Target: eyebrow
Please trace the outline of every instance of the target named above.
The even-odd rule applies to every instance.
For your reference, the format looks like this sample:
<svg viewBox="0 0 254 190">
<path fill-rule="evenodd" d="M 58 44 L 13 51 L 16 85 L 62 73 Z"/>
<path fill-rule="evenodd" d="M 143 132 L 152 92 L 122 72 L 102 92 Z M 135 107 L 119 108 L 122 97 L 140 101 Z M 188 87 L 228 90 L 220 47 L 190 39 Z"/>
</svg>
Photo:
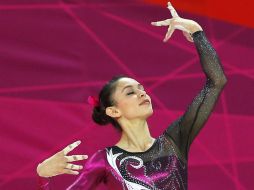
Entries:
<svg viewBox="0 0 254 190">
<path fill-rule="evenodd" d="M 126 88 L 133 87 L 133 85 L 128 85 L 124 87 L 121 92 L 123 92 Z M 137 86 L 139 86 L 137 87 L 144 86 L 139 83 Z"/>
</svg>

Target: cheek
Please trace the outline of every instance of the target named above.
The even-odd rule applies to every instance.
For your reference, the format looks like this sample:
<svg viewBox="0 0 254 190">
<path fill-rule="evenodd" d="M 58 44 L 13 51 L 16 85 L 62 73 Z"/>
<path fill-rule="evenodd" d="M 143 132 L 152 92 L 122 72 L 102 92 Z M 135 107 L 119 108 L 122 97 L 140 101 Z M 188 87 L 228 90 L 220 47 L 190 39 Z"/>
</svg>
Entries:
<svg viewBox="0 0 254 190">
<path fill-rule="evenodd" d="M 124 114 L 132 115 L 135 114 L 135 110 L 136 112 L 138 107 L 137 102 L 129 100 L 127 101 L 123 101 L 119 102 L 118 106 L 119 108 L 122 112 Z"/>
<path fill-rule="evenodd" d="M 137 103 L 136 102 L 131 100 L 126 100 L 128 101 L 122 101 L 119 105 L 120 108 L 124 110 L 135 109 L 137 108 Z"/>
</svg>

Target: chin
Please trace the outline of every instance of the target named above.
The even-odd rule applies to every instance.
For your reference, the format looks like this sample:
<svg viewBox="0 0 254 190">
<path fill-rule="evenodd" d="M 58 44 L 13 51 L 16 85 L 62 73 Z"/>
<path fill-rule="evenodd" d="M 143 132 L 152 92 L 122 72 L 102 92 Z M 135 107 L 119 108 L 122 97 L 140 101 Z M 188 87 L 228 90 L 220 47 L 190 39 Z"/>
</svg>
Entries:
<svg viewBox="0 0 254 190">
<path fill-rule="evenodd" d="M 145 114 L 146 119 L 150 117 L 153 113 L 153 112 L 152 108 L 150 111 L 149 109 L 149 112 Z"/>
</svg>

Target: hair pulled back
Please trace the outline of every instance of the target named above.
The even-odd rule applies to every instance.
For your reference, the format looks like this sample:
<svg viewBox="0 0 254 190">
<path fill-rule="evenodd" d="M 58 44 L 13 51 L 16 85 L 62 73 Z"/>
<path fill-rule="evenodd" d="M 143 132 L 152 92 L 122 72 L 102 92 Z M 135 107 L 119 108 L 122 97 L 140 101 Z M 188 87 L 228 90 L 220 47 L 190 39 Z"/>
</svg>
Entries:
<svg viewBox="0 0 254 190">
<path fill-rule="evenodd" d="M 92 118 L 94 122 L 100 125 L 106 125 L 111 123 L 117 130 L 121 131 L 121 127 L 117 121 L 113 118 L 107 115 L 106 114 L 106 108 L 110 106 L 113 106 L 117 103 L 113 100 L 112 95 L 115 92 L 117 84 L 117 81 L 122 78 L 129 78 L 128 76 L 122 75 L 118 75 L 116 76 L 115 76 L 103 86 L 99 94 L 99 98 L 98 96 L 99 101 L 99 105 L 94 107 L 93 109 Z"/>
</svg>

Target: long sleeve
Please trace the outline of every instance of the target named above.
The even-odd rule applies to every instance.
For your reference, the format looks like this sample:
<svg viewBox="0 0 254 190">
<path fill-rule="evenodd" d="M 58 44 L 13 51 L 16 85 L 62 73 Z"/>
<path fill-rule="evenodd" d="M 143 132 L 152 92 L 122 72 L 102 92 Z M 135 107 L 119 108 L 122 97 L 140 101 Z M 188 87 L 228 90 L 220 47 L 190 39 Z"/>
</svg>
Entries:
<svg viewBox="0 0 254 190">
<path fill-rule="evenodd" d="M 66 190 L 95 190 L 97 186 L 101 183 L 106 181 L 106 172 L 105 159 L 106 155 L 104 151 L 100 150 L 95 153 L 92 156 L 85 164 L 84 170 L 83 171 L 74 183 L 67 188 Z"/>
<path fill-rule="evenodd" d="M 41 177 L 37 174 L 37 177 L 39 185 L 37 189 L 40 190 L 51 190 L 50 185 L 51 178 L 47 178 Z"/>
<path fill-rule="evenodd" d="M 184 114 L 175 120 L 165 131 L 166 135 L 171 138 L 178 147 L 186 160 L 188 159 L 188 155 L 189 149 L 191 144 L 206 122 L 214 107 L 220 94 L 224 87 L 227 81 L 226 77 L 221 66 L 220 61 L 216 52 L 206 37 L 204 31 L 198 31 L 192 34 L 192 35 L 200 60 L 201 65 L 204 72 L 206 76 L 206 81 L 203 87 L 188 107 Z"/>
<path fill-rule="evenodd" d="M 95 190 L 98 185 L 106 180 L 105 160 L 106 155 L 104 151 L 100 150 L 99 150 L 93 154 L 86 162 L 83 170 L 79 176 L 74 183 L 69 186 L 66 190 Z M 39 180 L 40 186 L 39 190 L 51 190 L 50 184 L 50 180 L 47 180 L 47 178 L 42 178 L 42 176 Z"/>
</svg>

